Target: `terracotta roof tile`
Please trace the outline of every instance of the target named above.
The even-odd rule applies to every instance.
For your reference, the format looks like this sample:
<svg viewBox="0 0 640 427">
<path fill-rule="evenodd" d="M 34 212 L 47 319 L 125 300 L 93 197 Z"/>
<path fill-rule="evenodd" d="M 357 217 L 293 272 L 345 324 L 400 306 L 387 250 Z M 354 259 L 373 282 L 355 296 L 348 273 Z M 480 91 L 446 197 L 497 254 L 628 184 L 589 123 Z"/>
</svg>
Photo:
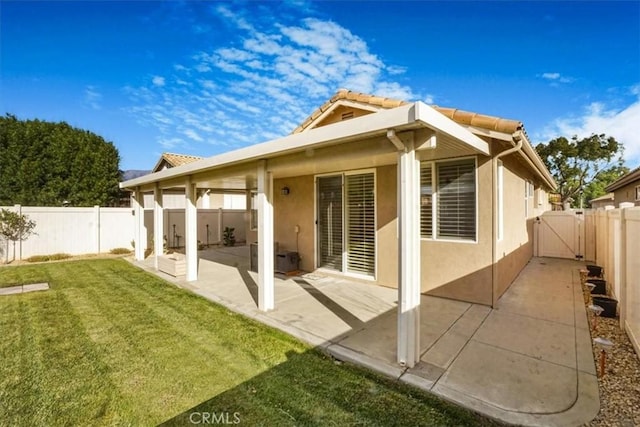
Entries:
<svg viewBox="0 0 640 427">
<path fill-rule="evenodd" d="M 470 112 L 452 108 L 448 108 L 432 106 L 439 112 L 456 122 L 462 124 L 492 130 L 499 132 L 512 134 L 519 130 L 523 130 L 523 124 L 519 121 L 507 119 Z M 320 114 L 328 109 L 331 105 L 340 100 L 349 100 L 371 105 L 378 106 L 388 109 L 398 107 L 409 103 L 402 100 L 354 92 L 344 89 L 340 89 L 324 104 L 316 110 L 295 129 L 292 133 L 299 133 L 306 129 Z"/>
<path fill-rule="evenodd" d="M 171 153 L 163 153 L 162 156 L 172 167 L 180 166 L 181 165 L 190 163 L 199 160 L 203 158 L 199 156 L 194 156 L 181 154 Z"/>
<path fill-rule="evenodd" d="M 175 167 L 194 162 L 203 158 L 202 157 L 181 154 L 171 153 L 163 153 L 158 161 L 152 171 L 155 172 L 159 171 L 162 164 L 165 163 L 170 167 Z"/>
</svg>

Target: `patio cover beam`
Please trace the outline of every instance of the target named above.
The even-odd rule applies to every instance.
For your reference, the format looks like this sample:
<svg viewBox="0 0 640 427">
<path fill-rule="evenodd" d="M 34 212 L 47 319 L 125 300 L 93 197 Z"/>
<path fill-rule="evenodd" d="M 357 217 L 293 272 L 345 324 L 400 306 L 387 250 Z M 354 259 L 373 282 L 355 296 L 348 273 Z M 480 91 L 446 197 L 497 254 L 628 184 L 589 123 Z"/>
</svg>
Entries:
<svg viewBox="0 0 640 427">
<path fill-rule="evenodd" d="M 158 269 L 159 256 L 163 255 L 164 250 L 163 227 L 164 229 L 163 212 L 163 192 L 158 183 L 157 182 L 154 191 L 154 266 L 157 271 Z"/>
<path fill-rule="evenodd" d="M 258 189 L 257 197 L 258 205 L 258 270 L 259 310 L 266 311 L 274 309 L 275 302 L 274 289 L 274 250 L 273 203 L 273 180 L 272 173 L 267 170 L 267 160 L 259 160 L 257 173 Z"/>
<path fill-rule="evenodd" d="M 401 136 L 403 149 L 398 151 L 397 214 L 399 223 L 398 256 L 398 270 L 399 274 L 398 287 L 398 310 L 397 361 L 401 366 L 412 367 L 420 360 L 420 293 L 421 289 L 420 268 L 420 166 L 416 156 L 414 137 L 413 133 L 406 133 Z M 395 145 L 401 145 L 397 140 Z"/>
<path fill-rule="evenodd" d="M 144 223 L 144 193 L 137 187 L 133 199 L 133 214 L 135 218 L 134 225 L 134 253 L 136 261 L 143 261 L 146 248 L 146 229 Z"/>
<path fill-rule="evenodd" d="M 185 244 L 186 266 L 186 281 L 195 281 L 198 277 L 197 233 L 197 229 L 196 186 L 192 181 L 191 176 L 187 176 L 185 183 L 186 192 L 185 203 Z"/>
</svg>

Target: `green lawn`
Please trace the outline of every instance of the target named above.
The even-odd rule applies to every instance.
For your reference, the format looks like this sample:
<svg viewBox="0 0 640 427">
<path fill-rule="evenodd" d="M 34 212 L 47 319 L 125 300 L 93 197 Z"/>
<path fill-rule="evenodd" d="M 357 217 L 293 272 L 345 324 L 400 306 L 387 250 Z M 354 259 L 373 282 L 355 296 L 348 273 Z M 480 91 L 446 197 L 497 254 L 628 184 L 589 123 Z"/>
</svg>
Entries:
<svg viewBox="0 0 640 427">
<path fill-rule="evenodd" d="M 88 260 L 0 268 L 0 287 L 38 282 L 50 282 L 50 291 L 0 297 L 0 425 L 154 425 L 164 422 L 173 425 L 185 425 L 229 413 L 227 421 L 251 425 L 490 425 L 488 421 L 424 393 L 356 367 L 339 364 L 297 340 L 176 287 L 138 269 L 121 259 Z"/>
</svg>

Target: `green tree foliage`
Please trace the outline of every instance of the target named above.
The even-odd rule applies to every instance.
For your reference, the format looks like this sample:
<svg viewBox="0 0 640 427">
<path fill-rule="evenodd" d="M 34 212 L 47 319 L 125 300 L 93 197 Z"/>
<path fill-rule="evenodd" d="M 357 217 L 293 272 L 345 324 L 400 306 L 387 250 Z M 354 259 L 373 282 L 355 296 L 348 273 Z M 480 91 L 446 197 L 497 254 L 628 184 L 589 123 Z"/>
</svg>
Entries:
<svg viewBox="0 0 640 427">
<path fill-rule="evenodd" d="M 604 188 L 629 170 L 624 165 L 623 152 L 625 147 L 614 138 L 603 134 L 593 134 L 588 137 L 580 139 L 575 135 L 570 140 L 564 137 L 555 138 L 546 144 L 541 143 L 536 146 L 536 150 L 555 179 L 558 184 L 556 191 L 560 194 L 562 203 L 571 201 L 573 206 L 578 206 L 581 197 L 587 201 L 605 194 Z"/>
<path fill-rule="evenodd" d="M 54 123 L 37 120 L 18 120 L 15 116 L 7 114 L 6 117 L 0 117 L 0 186 L 0 205 L 62 206 L 64 200 L 75 206 L 111 205 L 117 200 L 119 193 L 118 185 L 121 175 L 119 168 L 119 155 L 115 146 L 94 133 L 72 127 L 64 122 Z"/>
<path fill-rule="evenodd" d="M 13 257 L 15 261 L 15 246 L 16 242 L 26 240 L 30 235 L 34 234 L 34 229 L 36 224 L 33 220 L 29 220 L 26 215 L 20 214 L 4 209 L 0 209 L 0 238 L 4 239 L 6 243 L 6 261 L 8 264 L 9 242 L 13 242 Z"/>
</svg>

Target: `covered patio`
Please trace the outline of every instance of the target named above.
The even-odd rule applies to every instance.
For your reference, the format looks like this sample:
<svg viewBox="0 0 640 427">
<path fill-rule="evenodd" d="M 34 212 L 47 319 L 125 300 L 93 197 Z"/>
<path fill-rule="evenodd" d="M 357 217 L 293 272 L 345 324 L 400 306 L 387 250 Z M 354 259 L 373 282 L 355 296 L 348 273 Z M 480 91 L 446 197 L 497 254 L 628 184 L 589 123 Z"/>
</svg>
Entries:
<svg viewBox="0 0 640 427">
<path fill-rule="evenodd" d="M 286 287 L 274 278 L 274 192 L 274 180 L 290 177 L 310 176 L 391 165 L 397 166 L 397 210 L 394 214 L 397 219 L 396 235 L 397 247 L 391 252 L 397 259 L 397 290 L 384 290 L 386 297 L 379 302 L 359 302 L 366 316 L 377 317 L 381 310 L 393 309 L 389 302 L 397 300 L 397 340 L 393 350 L 395 362 L 399 367 L 413 367 L 418 363 L 424 343 L 420 342 L 421 285 L 420 248 L 420 158 L 426 158 L 436 146 L 453 156 L 466 155 L 490 155 L 488 143 L 434 109 L 419 101 L 372 114 L 307 130 L 278 139 L 205 159 L 124 182 L 120 186 L 134 190 L 134 214 L 138 218 L 135 239 L 135 259 L 143 261 L 147 238 L 142 213 L 143 193 L 154 192 L 154 223 L 161 224 L 163 216 L 162 192 L 183 188 L 186 195 L 185 234 L 186 281 L 190 283 L 200 280 L 197 240 L 197 215 L 196 202 L 199 189 L 226 192 L 245 192 L 248 199 L 255 192 L 257 203 L 258 274 L 254 275 L 242 270 L 222 271 L 217 276 L 220 281 L 231 280 L 237 274 L 243 275 L 254 304 L 264 313 L 278 308 L 276 293 L 281 292 L 286 301 L 290 292 L 317 296 L 322 284 L 307 276 L 304 283 Z M 380 288 L 362 284 L 342 297 L 352 302 L 359 301 L 368 293 Z M 154 227 L 154 268 L 158 270 L 158 257 L 163 251 L 161 227 Z M 377 248 L 367 250 L 370 257 L 377 257 Z M 200 270 L 204 272 L 208 265 L 202 260 Z M 312 270 L 321 266 L 315 258 Z M 314 311 L 301 311 L 307 317 Z"/>
</svg>

